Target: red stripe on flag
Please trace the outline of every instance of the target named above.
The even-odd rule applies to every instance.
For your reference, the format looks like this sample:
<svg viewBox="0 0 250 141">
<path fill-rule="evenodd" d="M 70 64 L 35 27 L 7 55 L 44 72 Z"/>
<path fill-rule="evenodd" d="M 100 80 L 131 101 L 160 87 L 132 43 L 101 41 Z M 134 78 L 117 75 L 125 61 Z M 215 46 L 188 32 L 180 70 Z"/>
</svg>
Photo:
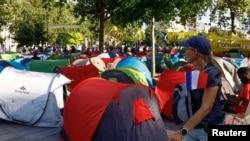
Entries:
<svg viewBox="0 0 250 141">
<path fill-rule="evenodd" d="M 200 72 L 199 75 L 198 80 L 198 84 L 197 89 L 202 89 L 206 88 L 207 84 L 207 82 L 208 74 L 204 72 Z"/>
</svg>

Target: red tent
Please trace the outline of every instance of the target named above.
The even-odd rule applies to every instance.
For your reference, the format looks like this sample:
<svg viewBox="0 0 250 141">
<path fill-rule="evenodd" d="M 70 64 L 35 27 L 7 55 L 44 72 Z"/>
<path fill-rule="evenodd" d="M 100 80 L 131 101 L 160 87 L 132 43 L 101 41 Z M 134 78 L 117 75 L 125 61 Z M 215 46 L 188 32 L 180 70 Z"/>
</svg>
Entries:
<svg viewBox="0 0 250 141">
<path fill-rule="evenodd" d="M 180 71 L 181 72 L 170 70 L 166 70 L 162 72 L 158 78 L 158 80 L 155 87 L 155 92 L 157 96 L 157 100 L 158 99 L 161 111 L 163 114 L 164 115 L 168 117 L 168 116 L 172 116 L 171 108 L 172 102 L 172 95 L 177 84 L 180 84 L 185 82 L 185 80 L 184 73 Z"/>
<path fill-rule="evenodd" d="M 138 84 L 130 84 L 113 82 L 100 78 L 90 78 L 83 81 L 72 90 L 66 102 L 64 110 L 64 126 L 65 132 L 69 140 L 76 141 L 119 141 L 143 141 L 164 140 L 168 140 L 168 137 L 166 133 L 164 124 L 161 118 L 158 105 L 157 100 L 152 89 L 144 85 Z"/>
<path fill-rule="evenodd" d="M 86 79 L 92 77 L 97 77 L 99 74 L 99 72 L 95 66 L 91 64 L 87 65 L 81 66 L 75 66 L 61 67 L 57 67 L 52 71 L 54 72 L 58 72 L 63 74 L 67 77 L 73 81 L 69 84 L 68 85 L 69 90 L 72 90 L 77 84 Z"/>
</svg>

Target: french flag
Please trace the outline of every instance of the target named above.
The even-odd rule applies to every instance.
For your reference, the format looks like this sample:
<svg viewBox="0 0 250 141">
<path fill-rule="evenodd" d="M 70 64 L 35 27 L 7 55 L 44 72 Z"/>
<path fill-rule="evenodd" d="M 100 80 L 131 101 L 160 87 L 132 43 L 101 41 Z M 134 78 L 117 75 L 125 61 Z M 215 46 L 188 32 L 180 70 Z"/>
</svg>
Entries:
<svg viewBox="0 0 250 141">
<path fill-rule="evenodd" d="M 186 80 L 186 84 L 187 90 L 202 89 L 206 88 L 207 82 L 207 80 L 208 74 L 204 72 L 198 71 L 189 71 L 191 72 L 186 72 L 185 74 Z"/>
</svg>

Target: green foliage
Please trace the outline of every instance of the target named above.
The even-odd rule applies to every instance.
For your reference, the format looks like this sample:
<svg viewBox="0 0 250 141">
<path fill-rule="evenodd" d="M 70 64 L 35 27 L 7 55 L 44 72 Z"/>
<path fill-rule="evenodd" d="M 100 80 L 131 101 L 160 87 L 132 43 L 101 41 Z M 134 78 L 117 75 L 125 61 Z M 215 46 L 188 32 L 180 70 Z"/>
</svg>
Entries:
<svg viewBox="0 0 250 141">
<path fill-rule="evenodd" d="M 43 42 L 48 42 L 52 44 L 57 43 L 61 45 L 79 43 L 83 38 L 94 39 L 99 37 L 99 47 L 101 52 L 102 50 L 104 39 L 104 35 L 107 34 L 108 22 L 112 25 L 116 25 L 119 29 L 120 34 L 123 35 L 122 40 L 131 41 L 139 39 L 144 39 L 150 45 L 152 40 L 150 30 L 146 31 L 145 35 L 140 31 L 140 27 L 143 23 L 147 23 L 150 26 L 152 22 L 152 18 L 155 18 L 155 21 L 160 21 L 167 24 L 178 16 L 179 18 L 179 22 L 183 24 L 191 23 L 195 22 L 197 15 L 202 16 L 205 11 L 212 5 L 212 0 L 133 0 L 77 0 L 77 2 L 73 0 L 61 0 L 57 1 L 45 0 L 16 0 L 11 3 L 9 10 L 4 10 L 5 12 L 11 11 L 9 18 L 4 17 L 5 21 L 7 19 L 11 21 L 11 32 L 16 33 L 15 38 L 22 45 L 37 44 L 41 41 Z M 75 36 L 71 34 L 56 34 L 48 32 L 48 26 L 55 24 L 73 24 L 82 24 L 83 31 L 81 37 Z M 0 3 L 1 6 L 7 1 L 3 0 Z M 2 14 L 1 9 L 4 8 L 0 6 L 0 14 Z"/>
<path fill-rule="evenodd" d="M 244 15 L 248 10 L 249 12 L 249 0 L 218 0 L 216 4 L 211 8 L 212 10 L 210 17 L 211 17 L 211 21 L 215 21 L 216 17 L 216 13 L 220 14 L 219 15 L 219 20 L 218 25 L 221 27 L 226 27 L 231 26 L 231 31 L 232 33 L 236 33 L 235 24 L 235 20 L 237 17 L 240 21 L 244 21 L 245 19 Z M 229 12 L 230 14 L 228 15 L 227 13 Z"/>
<path fill-rule="evenodd" d="M 38 45 L 41 41 L 44 45 L 47 41 L 50 44 L 58 43 L 56 42 L 59 41 L 64 45 L 73 43 L 72 39 L 74 39 L 75 43 L 79 43 L 80 40 L 82 40 L 82 37 L 78 37 L 81 39 L 77 39 L 73 36 L 66 36 L 70 38 L 65 38 L 63 35 L 62 39 L 57 39 L 61 37 L 58 34 L 50 33 L 48 30 L 48 26 L 56 24 L 65 24 L 63 23 L 72 24 L 81 24 L 78 19 L 74 17 L 73 13 L 75 4 L 70 2 L 63 4 L 55 1 L 47 0 L 14 0 L 10 3 L 4 0 L 5 1 L 0 1 L 0 28 L 4 24 L 1 21 L 6 21 L 10 24 L 7 27 L 9 28 L 10 32 L 14 34 L 14 39 L 18 42 L 20 46 L 26 45 L 27 46 L 34 45 Z M 2 5 L 6 5 L 7 9 L 3 9 Z M 1 16 L 1 14 L 5 15 L 7 16 Z"/>
<path fill-rule="evenodd" d="M 10 13 L 11 11 L 11 9 L 9 5 L 12 4 L 8 1 L 10 0 L 0 0 L 0 29 L 8 23 L 11 17 Z"/>
<path fill-rule="evenodd" d="M 84 20 L 97 21 L 99 22 L 92 22 L 94 26 L 99 28 L 93 28 L 94 30 L 98 29 L 99 33 L 99 43 L 100 41 L 99 47 L 101 52 L 102 50 L 105 22 L 110 18 L 111 23 L 115 25 L 128 30 L 126 26 L 129 23 L 135 23 L 141 25 L 144 23 L 151 24 L 153 17 L 157 21 L 163 21 L 165 24 L 172 20 L 178 15 L 181 19 L 180 21 L 184 24 L 191 21 L 190 19 L 194 19 L 198 13 L 199 14 L 207 10 L 210 5 L 212 0 L 206 0 L 208 1 L 200 0 L 169 0 L 101 0 L 97 1 L 93 0 L 78 0 L 75 10 L 77 16 L 81 16 Z M 129 40 L 127 35 L 124 40 Z"/>
</svg>

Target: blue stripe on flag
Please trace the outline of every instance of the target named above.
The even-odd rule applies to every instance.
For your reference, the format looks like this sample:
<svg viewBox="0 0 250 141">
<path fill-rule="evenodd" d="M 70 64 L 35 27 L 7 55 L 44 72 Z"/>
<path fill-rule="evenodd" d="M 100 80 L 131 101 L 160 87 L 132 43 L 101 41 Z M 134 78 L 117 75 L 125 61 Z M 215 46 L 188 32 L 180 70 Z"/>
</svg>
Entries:
<svg viewBox="0 0 250 141">
<path fill-rule="evenodd" d="M 192 72 L 186 72 L 186 84 L 187 90 L 191 90 L 192 84 Z"/>
</svg>

